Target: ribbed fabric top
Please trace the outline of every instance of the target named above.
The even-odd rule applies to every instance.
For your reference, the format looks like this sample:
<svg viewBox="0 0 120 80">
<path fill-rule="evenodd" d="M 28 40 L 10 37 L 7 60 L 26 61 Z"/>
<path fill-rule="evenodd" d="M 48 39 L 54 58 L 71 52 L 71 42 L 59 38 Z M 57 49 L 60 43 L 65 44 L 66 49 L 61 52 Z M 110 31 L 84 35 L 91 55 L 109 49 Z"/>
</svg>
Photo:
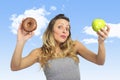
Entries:
<svg viewBox="0 0 120 80">
<path fill-rule="evenodd" d="M 48 65 L 45 66 L 44 70 L 45 76 L 46 74 L 46 79 L 49 80 L 80 80 L 79 66 L 78 63 L 75 62 L 72 58 L 66 57 L 65 58 L 61 58 L 50 60 L 48 61 Z"/>
</svg>

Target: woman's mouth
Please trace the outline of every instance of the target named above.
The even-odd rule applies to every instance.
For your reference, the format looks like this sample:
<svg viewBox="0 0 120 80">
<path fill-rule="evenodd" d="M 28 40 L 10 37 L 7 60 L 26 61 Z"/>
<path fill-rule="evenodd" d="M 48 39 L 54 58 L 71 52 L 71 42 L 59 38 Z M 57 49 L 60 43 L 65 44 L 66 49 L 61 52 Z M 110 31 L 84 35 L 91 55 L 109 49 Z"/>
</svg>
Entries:
<svg viewBox="0 0 120 80">
<path fill-rule="evenodd" d="M 62 37 L 64 39 L 67 37 L 64 35 L 59 36 Z"/>
</svg>

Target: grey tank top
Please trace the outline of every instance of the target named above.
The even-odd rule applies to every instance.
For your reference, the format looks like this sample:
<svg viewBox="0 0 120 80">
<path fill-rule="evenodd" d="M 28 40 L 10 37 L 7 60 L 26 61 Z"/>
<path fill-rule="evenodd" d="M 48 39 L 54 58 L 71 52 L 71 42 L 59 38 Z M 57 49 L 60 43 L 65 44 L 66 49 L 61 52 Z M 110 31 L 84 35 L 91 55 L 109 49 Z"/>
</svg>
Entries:
<svg viewBox="0 0 120 80">
<path fill-rule="evenodd" d="M 65 58 L 61 58 L 50 60 L 48 61 L 48 65 L 45 66 L 44 70 L 45 76 L 46 74 L 46 79 L 49 80 L 80 80 L 80 79 L 79 64 L 75 62 L 72 58 L 66 57 Z"/>
</svg>

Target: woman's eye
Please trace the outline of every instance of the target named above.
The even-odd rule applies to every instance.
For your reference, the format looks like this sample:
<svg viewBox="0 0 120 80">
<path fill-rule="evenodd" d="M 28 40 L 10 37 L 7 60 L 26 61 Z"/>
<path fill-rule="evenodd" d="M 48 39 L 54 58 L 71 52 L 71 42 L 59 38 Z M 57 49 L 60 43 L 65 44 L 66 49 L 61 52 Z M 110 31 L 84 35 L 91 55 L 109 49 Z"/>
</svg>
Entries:
<svg viewBox="0 0 120 80">
<path fill-rule="evenodd" d="M 66 31 L 69 31 L 69 28 L 66 28 Z"/>
<path fill-rule="evenodd" d="M 62 26 L 58 26 L 59 30 L 61 27 Z"/>
</svg>

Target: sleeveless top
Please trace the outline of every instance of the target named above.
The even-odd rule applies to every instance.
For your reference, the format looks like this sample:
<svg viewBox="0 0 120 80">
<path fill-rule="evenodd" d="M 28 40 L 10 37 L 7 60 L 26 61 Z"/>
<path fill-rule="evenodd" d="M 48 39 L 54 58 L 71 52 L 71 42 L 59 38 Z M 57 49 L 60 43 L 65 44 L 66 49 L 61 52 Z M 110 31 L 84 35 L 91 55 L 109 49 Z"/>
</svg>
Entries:
<svg viewBox="0 0 120 80">
<path fill-rule="evenodd" d="M 80 80 L 80 79 L 79 64 L 75 62 L 72 58 L 66 57 L 65 58 L 61 58 L 50 60 L 49 60 L 47 65 L 46 63 L 46 65 L 43 70 L 44 70 L 45 76 L 46 74 L 46 79 L 49 80 Z"/>
</svg>

